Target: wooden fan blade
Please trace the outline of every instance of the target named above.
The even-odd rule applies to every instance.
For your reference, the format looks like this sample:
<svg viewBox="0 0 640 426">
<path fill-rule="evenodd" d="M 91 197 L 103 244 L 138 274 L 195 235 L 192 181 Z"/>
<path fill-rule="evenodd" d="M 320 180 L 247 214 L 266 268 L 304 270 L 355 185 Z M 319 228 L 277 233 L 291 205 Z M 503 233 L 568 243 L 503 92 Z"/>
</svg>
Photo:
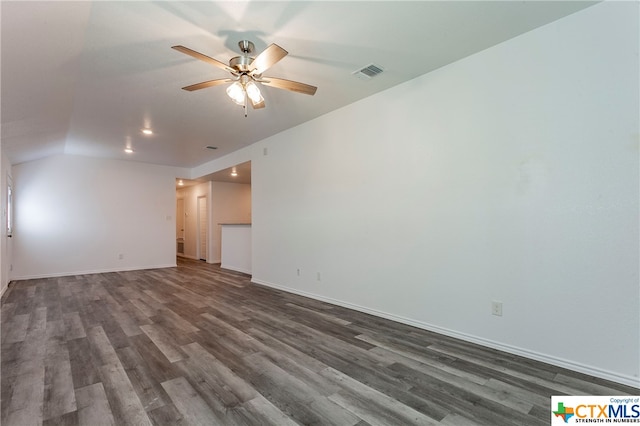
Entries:
<svg viewBox="0 0 640 426">
<path fill-rule="evenodd" d="M 269 86 L 277 88 L 296 92 L 309 95 L 313 95 L 316 93 L 317 87 L 298 82 L 283 79 L 268 77 L 264 77 L 264 80 L 259 80 L 260 83 Z"/>
<path fill-rule="evenodd" d="M 254 59 L 250 65 L 251 73 L 254 75 L 259 75 L 266 71 L 269 68 L 286 56 L 288 52 L 279 46 L 275 44 L 271 44 L 262 52 Z"/>
<path fill-rule="evenodd" d="M 211 80 L 191 85 L 182 88 L 183 90 L 192 91 L 198 90 L 210 87 L 219 85 L 233 81 L 234 80 L 226 79 L 217 79 L 215 80 Z"/>
<path fill-rule="evenodd" d="M 265 105 L 264 98 L 263 100 L 257 103 L 253 103 L 253 101 L 251 101 L 251 102 L 253 109 L 260 109 L 265 107 Z"/>
<path fill-rule="evenodd" d="M 228 65 L 215 59 L 188 48 L 180 45 L 172 46 L 172 48 L 183 53 L 188 55 L 192 57 L 203 61 L 230 72 L 235 72 Z"/>
</svg>

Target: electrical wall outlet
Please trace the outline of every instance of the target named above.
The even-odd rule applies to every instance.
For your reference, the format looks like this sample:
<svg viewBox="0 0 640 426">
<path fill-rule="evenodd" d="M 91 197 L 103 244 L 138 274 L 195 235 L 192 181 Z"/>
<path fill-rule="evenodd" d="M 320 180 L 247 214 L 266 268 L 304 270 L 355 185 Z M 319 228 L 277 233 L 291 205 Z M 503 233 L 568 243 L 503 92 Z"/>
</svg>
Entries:
<svg viewBox="0 0 640 426">
<path fill-rule="evenodd" d="M 491 306 L 491 311 L 492 315 L 498 316 L 502 316 L 503 314 L 503 306 L 502 302 L 496 301 L 492 301 Z"/>
<path fill-rule="evenodd" d="M 317 272 L 317 281 L 321 281 L 321 273 L 319 272 Z"/>
<path fill-rule="evenodd" d="M 301 271 L 300 268 L 297 268 L 297 276 L 300 276 L 301 275 Z"/>
<path fill-rule="evenodd" d="M 119 260 L 123 260 L 124 258 L 124 254 L 120 253 L 119 255 L 118 253 L 118 258 Z"/>
</svg>

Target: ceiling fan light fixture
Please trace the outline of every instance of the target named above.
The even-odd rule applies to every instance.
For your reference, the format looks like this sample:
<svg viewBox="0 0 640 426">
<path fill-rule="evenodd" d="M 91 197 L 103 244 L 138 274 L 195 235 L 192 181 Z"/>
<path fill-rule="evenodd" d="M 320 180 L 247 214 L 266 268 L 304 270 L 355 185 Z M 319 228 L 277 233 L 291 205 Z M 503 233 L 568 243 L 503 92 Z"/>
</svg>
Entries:
<svg viewBox="0 0 640 426">
<path fill-rule="evenodd" d="M 248 81 L 250 82 L 246 83 L 245 88 L 247 95 L 251 100 L 254 104 L 258 104 L 264 101 L 264 98 L 263 98 L 259 89 L 256 83 L 252 81 Z"/>
<path fill-rule="evenodd" d="M 245 97 L 245 92 L 243 87 L 240 82 L 236 81 L 227 88 L 226 91 L 227 95 L 238 105 L 244 105 Z"/>
</svg>

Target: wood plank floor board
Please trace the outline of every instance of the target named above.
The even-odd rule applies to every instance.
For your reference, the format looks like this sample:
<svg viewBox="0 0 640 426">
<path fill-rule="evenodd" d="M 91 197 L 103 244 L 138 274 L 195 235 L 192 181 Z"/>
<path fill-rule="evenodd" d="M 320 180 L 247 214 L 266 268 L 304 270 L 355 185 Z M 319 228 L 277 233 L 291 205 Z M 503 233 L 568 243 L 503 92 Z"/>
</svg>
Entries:
<svg viewBox="0 0 640 426">
<path fill-rule="evenodd" d="M 131 347 L 115 350 L 129 379 L 144 408 L 147 412 L 163 406 L 170 403 L 170 399 L 158 381 L 153 376 L 143 359 L 139 355 L 137 351 Z"/>
<path fill-rule="evenodd" d="M 351 324 L 350 321 L 344 320 L 329 313 L 322 312 L 318 310 L 313 309 L 293 303 L 288 302 L 290 303 L 286 303 L 286 306 L 291 308 L 303 310 L 303 311 L 312 315 L 312 316 L 316 316 L 324 319 L 331 322 L 336 323 L 342 326 Z"/>
<path fill-rule="evenodd" d="M 21 314 L 19 315 L 13 315 L 10 322 L 4 323 L 3 321 L 2 334 L 2 343 L 7 344 L 25 341 L 30 321 L 30 314 Z"/>
<path fill-rule="evenodd" d="M 28 314 L 32 312 L 35 307 L 34 304 L 34 299 L 36 288 L 32 279 L 24 282 L 18 287 L 14 284 L 5 294 L 7 301 L 16 301 L 15 314 Z"/>
<path fill-rule="evenodd" d="M 253 424 L 261 424 L 275 426 L 295 426 L 298 424 L 269 401 L 260 393 L 256 397 L 248 401 L 244 405 L 251 414 L 259 421 Z"/>
<path fill-rule="evenodd" d="M 418 372 L 399 363 L 391 365 L 388 369 L 397 373 L 398 378 L 413 384 L 418 387 L 427 387 L 432 386 L 435 381 L 439 381 L 443 389 L 449 389 L 453 393 L 455 388 L 459 391 L 464 391 L 467 399 L 480 399 L 495 402 L 505 406 L 512 410 L 525 414 L 529 412 L 533 406 L 533 402 L 518 398 L 519 394 L 506 393 L 503 388 L 496 388 L 485 385 L 480 385 L 466 381 L 462 378 L 445 372 L 438 374 L 434 373 L 429 375 Z"/>
<path fill-rule="evenodd" d="M 516 361 L 506 364 L 504 362 L 494 363 L 487 356 L 478 357 L 464 353 L 460 351 L 452 352 L 436 346 L 432 346 L 428 350 L 445 351 L 448 355 L 457 356 L 456 364 L 466 364 L 476 371 L 484 371 L 494 377 L 498 377 L 507 382 L 525 384 L 531 389 L 543 395 L 547 394 L 554 395 L 562 394 L 571 395 L 590 395 L 595 393 L 580 385 L 584 383 L 579 373 L 571 372 L 571 377 L 576 377 L 572 383 L 577 383 L 574 387 L 556 380 L 558 367 L 552 366 L 546 369 L 547 364 L 538 362 L 537 368 L 532 368 L 526 365 L 521 365 Z M 617 392 L 624 394 L 631 394 L 634 388 L 594 378 L 604 391 L 599 394 L 613 394 Z M 613 387 L 604 386 L 605 382 Z"/>
<path fill-rule="evenodd" d="M 78 299 L 77 295 L 73 293 L 67 297 L 61 297 L 60 304 L 61 302 L 63 317 L 65 313 L 66 314 L 76 312 L 74 313 L 79 313 L 81 310 Z"/>
<path fill-rule="evenodd" d="M 112 344 L 102 326 L 91 327 L 87 332 L 91 351 L 93 356 L 92 358 L 97 366 L 110 365 L 115 365 L 120 363 L 119 359 L 115 351 L 117 349 Z"/>
<path fill-rule="evenodd" d="M 244 359 L 245 354 L 240 354 L 233 352 L 218 338 L 204 330 L 196 334 L 198 338 L 197 338 L 196 342 L 204 348 L 208 352 L 227 366 L 232 371 L 247 381 L 255 374 L 254 370 L 249 367 Z"/>
<path fill-rule="evenodd" d="M 7 324 L 12 321 L 15 314 L 16 303 L 11 302 L 2 303 L 2 308 L 0 311 L 0 331 L 4 335 L 7 330 L 8 332 Z M 7 296 L 4 300 L 8 300 Z M 29 315 L 28 313 L 22 315 Z M 9 294 L 10 292 L 4 293 Z"/>
<path fill-rule="evenodd" d="M 183 291 L 181 292 L 177 292 L 173 294 L 174 297 L 180 299 L 185 302 L 190 304 L 195 308 L 206 308 L 208 305 L 204 303 L 201 296 L 191 291 Z"/>
<path fill-rule="evenodd" d="M 184 378 L 188 381 L 200 396 L 214 412 L 219 418 L 223 419 L 227 410 L 240 406 L 241 402 L 236 395 L 222 385 L 219 381 L 212 379 L 201 369 L 197 368 L 193 368 L 193 363 L 186 361 L 178 361 L 175 365 L 180 372 L 185 374 Z"/>
<path fill-rule="evenodd" d="M 392 336 L 381 335 L 380 333 L 357 334 L 356 338 L 364 341 L 376 348 L 384 348 L 420 362 L 436 362 L 440 364 L 450 364 L 456 361 L 456 357 L 447 355 L 439 352 L 429 351 L 428 347 L 416 345 L 410 341 Z"/>
<path fill-rule="evenodd" d="M 99 368 L 101 380 L 116 424 L 131 424 L 143 426 L 152 424 L 145 411 L 139 396 L 135 391 L 122 365 L 118 362 L 117 364 L 108 364 L 104 365 Z"/>
<path fill-rule="evenodd" d="M 295 317 L 298 324 L 306 326 L 313 335 L 317 329 L 322 330 L 322 334 L 326 336 L 330 336 L 335 339 L 340 340 L 350 345 L 362 348 L 362 349 L 367 350 L 376 346 L 357 338 L 358 333 L 351 330 L 343 324 L 339 324 L 334 321 L 331 321 L 321 316 L 317 316 L 311 317 L 307 315 L 299 315 Z M 293 312 L 296 310 L 290 308 L 287 306 L 289 312 Z"/>
<path fill-rule="evenodd" d="M 59 416 L 50 418 L 43 421 L 43 426 L 73 426 L 79 424 L 78 411 L 72 411 Z"/>
<path fill-rule="evenodd" d="M 173 401 L 174 405 L 185 420 L 185 424 L 194 425 L 200 425 L 205 426 L 211 424 L 222 424 L 223 419 L 217 416 L 205 402 L 202 398 L 193 388 L 186 379 L 182 377 L 163 382 L 162 385 Z"/>
<path fill-rule="evenodd" d="M 198 261 L 178 259 L 178 267 L 29 280 L 10 284 L 1 304 L 0 421 L 3 425 L 190 425 L 197 424 L 244 425 L 291 425 L 295 424 L 380 425 L 436 424 L 454 426 L 479 425 L 548 425 L 551 395 L 638 395 L 640 390 L 485 347 L 250 282 L 250 276 Z"/>
<path fill-rule="evenodd" d="M 66 340 L 72 340 L 80 338 L 85 338 L 86 334 L 82 320 L 80 316 L 79 312 L 70 312 L 63 314 L 63 319 L 65 327 L 65 331 L 64 335 Z"/>
<path fill-rule="evenodd" d="M 128 312 L 121 308 L 116 313 L 115 320 L 118 325 L 124 334 L 129 337 L 137 335 L 144 333 L 143 332 L 138 323 L 132 315 Z"/>
<path fill-rule="evenodd" d="M 178 372 L 175 367 L 145 334 L 131 337 L 132 348 L 140 359 L 140 362 L 144 363 L 150 376 L 158 383 L 173 379 L 179 376 Z"/>
<path fill-rule="evenodd" d="M 249 328 L 246 332 L 255 338 L 256 348 L 267 356 L 272 356 L 270 353 L 273 352 L 278 355 L 273 356 L 273 357 L 274 361 L 279 362 L 278 356 L 295 361 L 309 370 L 317 373 L 326 368 L 326 365 L 308 353 L 303 352 L 294 347 L 287 344 L 262 331 L 262 330 L 254 328 Z M 270 352 L 265 352 L 263 347 L 269 348 Z"/>
<path fill-rule="evenodd" d="M 149 417 L 153 424 L 159 426 L 170 425 L 187 426 L 186 420 L 182 416 L 173 403 L 172 403 L 151 410 L 147 413 Z"/>
<path fill-rule="evenodd" d="M 175 362 L 184 358 L 184 355 L 178 345 L 174 344 L 173 340 L 165 333 L 161 327 L 151 324 L 153 325 L 144 325 L 140 327 L 142 330 L 156 346 L 165 356 L 169 362 Z"/>
<path fill-rule="evenodd" d="M 43 420 L 44 382 L 45 369 L 43 364 L 39 363 L 16 377 L 13 383 L 13 388 L 6 412 L 6 417 L 1 420 L 3 425 L 23 425 L 42 424 Z"/>
<path fill-rule="evenodd" d="M 476 363 L 484 363 L 493 366 L 494 370 L 507 369 L 522 373 L 525 375 L 534 376 L 544 379 L 551 379 L 559 372 L 563 371 L 562 368 L 543 363 L 538 361 L 527 359 L 486 347 L 481 347 L 476 345 L 472 348 L 466 349 L 464 345 L 457 341 L 435 343 L 426 349 L 460 359 L 472 360 Z"/>
<path fill-rule="evenodd" d="M 574 389 L 580 389 L 594 395 L 599 395 L 603 394 L 614 395 L 616 392 L 629 395 L 638 394 L 638 389 L 627 386 L 617 385 L 613 387 L 606 384 L 600 379 L 578 373 L 571 372 L 571 374 L 558 373 L 554 378 L 555 383 L 566 385 Z"/>
<path fill-rule="evenodd" d="M 98 357 L 93 356 L 91 346 L 88 339 L 84 338 L 73 339 L 66 342 L 70 360 L 72 380 L 75 389 L 82 388 L 96 383 L 100 381 Z"/>
<path fill-rule="evenodd" d="M 427 374 L 441 375 L 446 372 L 460 377 L 467 381 L 482 385 L 486 383 L 492 377 L 490 376 L 476 374 L 476 371 L 472 369 L 461 368 L 454 363 L 443 363 L 438 360 L 434 360 L 428 357 L 419 358 L 412 354 L 407 356 L 407 354 L 397 350 L 390 350 L 385 346 L 381 346 L 370 350 L 387 360 L 386 367 L 395 363 L 400 363 L 414 370 Z"/>
<path fill-rule="evenodd" d="M 251 351 L 253 347 L 252 343 L 254 339 L 242 330 L 223 320 L 209 313 L 202 313 L 200 315 L 204 322 L 198 321 L 199 324 L 208 324 L 203 327 L 211 328 L 212 326 L 216 333 L 222 336 L 229 338 L 228 340 L 240 342 L 241 347 L 237 350 L 244 351 Z"/>
<path fill-rule="evenodd" d="M 433 386 L 414 387 L 411 391 L 417 396 L 422 398 L 429 399 L 445 408 L 451 412 L 460 416 L 478 425 L 482 425 L 491 426 L 496 425 L 541 426 L 549 424 L 549 416 L 547 415 L 544 420 L 530 415 L 521 413 L 510 409 L 499 403 L 483 399 L 479 396 L 458 388 L 452 388 L 441 382 L 434 381 Z"/>
<path fill-rule="evenodd" d="M 144 289 L 143 292 L 152 299 L 159 303 L 163 304 L 168 302 L 168 298 L 159 291 L 157 290 Z M 128 298 L 131 299 L 131 297 Z"/>
<path fill-rule="evenodd" d="M 200 324 L 201 328 L 200 332 L 196 333 L 196 341 L 208 350 L 217 358 L 230 365 L 234 365 L 237 360 L 256 351 L 254 347 L 245 341 L 235 341 L 231 338 L 222 330 L 217 330 L 212 327 Z"/>
<path fill-rule="evenodd" d="M 262 363 L 261 366 L 265 371 L 251 379 L 253 386 L 267 399 L 275 406 L 294 420 L 302 424 L 349 424 L 354 426 L 360 419 L 348 411 L 316 393 L 302 382 L 272 364 Z M 252 360 L 257 360 L 255 353 Z"/>
<path fill-rule="evenodd" d="M 63 339 L 48 339 L 44 362 L 45 368 L 44 411 L 43 416 L 44 420 L 52 419 L 77 410 L 69 353 L 67 347 Z"/>
<path fill-rule="evenodd" d="M 14 343 L 6 343 L 1 345 L 2 356 L 1 359 L 2 376 L 9 376 L 17 374 L 16 372 L 15 365 L 19 363 L 22 355 L 22 348 L 25 342 L 18 342 Z"/>
<path fill-rule="evenodd" d="M 148 318 L 155 316 L 158 311 L 152 304 L 161 304 L 154 299 L 150 297 L 145 298 L 147 299 L 141 298 L 133 298 L 130 300 L 131 304 L 135 306 L 140 312 Z"/>
<path fill-rule="evenodd" d="M 183 333 L 193 333 L 199 331 L 199 329 L 187 321 L 177 313 L 170 309 L 163 307 L 163 309 L 156 313 L 156 315 L 151 319 L 156 323 L 162 321 L 165 326 L 173 329 L 178 332 Z"/>
<path fill-rule="evenodd" d="M 205 350 L 202 346 L 197 343 L 192 343 L 182 347 L 184 351 L 190 358 L 185 362 L 191 364 L 189 370 L 202 372 L 202 376 L 209 381 L 216 384 L 227 393 L 232 394 L 236 400 L 242 403 L 252 399 L 256 397 L 256 390 L 249 385 L 246 381 L 239 376 L 222 362 Z"/>
<path fill-rule="evenodd" d="M 328 366 L 340 371 L 346 372 L 351 376 L 372 387 L 379 390 L 390 390 L 396 388 L 402 390 L 408 390 L 411 386 L 410 384 L 399 380 L 377 364 L 376 360 L 368 357 L 362 354 L 368 352 L 356 347 L 346 350 L 346 346 L 332 346 L 327 344 L 329 338 L 323 340 L 309 339 L 289 335 L 277 334 L 274 336 L 284 342 L 299 349 L 300 351 L 312 354 L 312 356 Z"/>
<path fill-rule="evenodd" d="M 258 352 L 272 363 L 278 366 L 311 386 L 318 391 L 322 396 L 327 396 L 332 394 L 340 390 L 332 383 L 317 373 L 326 367 L 324 365 L 316 371 L 312 369 L 316 362 L 308 363 L 309 357 L 303 357 L 297 356 L 291 357 L 284 354 L 278 350 L 272 348 L 257 340 L 253 342 Z"/>
<path fill-rule="evenodd" d="M 353 378 L 332 368 L 327 368 L 320 374 L 342 385 L 343 389 L 328 398 L 332 401 L 350 411 L 364 420 L 373 425 L 401 424 L 424 425 L 436 425 L 439 421 L 429 417 L 401 403 L 384 393 L 380 392 Z"/>
<path fill-rule="evenodd" d="M 162 323 L 163 328 L 171 329 L 173 334 L 176 336 L 181 336 L 190 335 L 200 330 L 199 324 L 202 320 L 201 314 L 209 312 L 210 308 L 194 308 L 180 301 L 179 303 L 172 301 L 165 305 L 167 309 L 169 309 L 194 328 L 189 329 L 177 327 L 172 325 L 173 319 L 160 315 L 150 318 L 156 323 Z M 180 343 L 184 345 L 188 343 Z"/>
<path fill-rule="evenodd" d="M 107 426 L 116 425 L 115 420 L 113 417 L 102 382 L 76 389 L 78 425 L 96 426 L 103 425 Z"/>
</svg>

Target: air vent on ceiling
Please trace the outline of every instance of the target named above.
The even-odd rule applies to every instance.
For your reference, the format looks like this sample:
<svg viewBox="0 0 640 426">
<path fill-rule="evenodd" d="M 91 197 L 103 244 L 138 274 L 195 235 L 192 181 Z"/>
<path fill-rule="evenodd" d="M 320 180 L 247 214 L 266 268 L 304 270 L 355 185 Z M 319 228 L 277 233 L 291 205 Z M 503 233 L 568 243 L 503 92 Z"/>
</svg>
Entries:
<svg viewBox="0 0 640 426">
<path fill-rule="evenodd" d="M 380 65 L 371 64 L 366 66 L 361 69 L 354 72 L 352 74 L 359 78 L 364 80 L 368 80 L 382 73 L 384 70 Z"/>
<path fill-rule="evenodd" d="M 214 150 L 218 149 L 217 147 L 213 146 L 209 146 L 211 145 L 207 146 L 204 148 Z"/>
</svg>

